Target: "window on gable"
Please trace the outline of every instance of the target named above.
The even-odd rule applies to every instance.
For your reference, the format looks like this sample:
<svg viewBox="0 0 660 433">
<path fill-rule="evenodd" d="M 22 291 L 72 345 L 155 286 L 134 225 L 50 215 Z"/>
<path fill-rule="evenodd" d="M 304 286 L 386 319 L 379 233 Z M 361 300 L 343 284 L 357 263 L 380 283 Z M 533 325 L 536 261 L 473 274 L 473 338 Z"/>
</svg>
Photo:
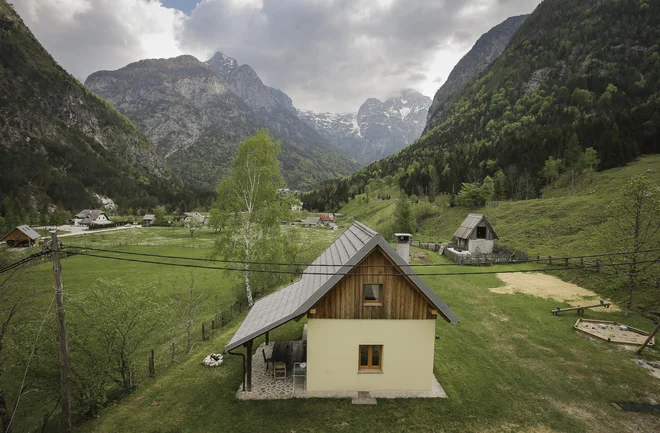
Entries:
<svg viewBox="0 0 660 433">
<path fill-rule="evenodd" d="M 383 345 L 359 345 L 359 370 L 382 370 L 382 361 Z"/>
<path fill-rule="evenodd" d="M 382 305 L 382 284 L 365 284 L 364 287 L 363 304 L 369 306 L 378 306 Z"/>
</svg>

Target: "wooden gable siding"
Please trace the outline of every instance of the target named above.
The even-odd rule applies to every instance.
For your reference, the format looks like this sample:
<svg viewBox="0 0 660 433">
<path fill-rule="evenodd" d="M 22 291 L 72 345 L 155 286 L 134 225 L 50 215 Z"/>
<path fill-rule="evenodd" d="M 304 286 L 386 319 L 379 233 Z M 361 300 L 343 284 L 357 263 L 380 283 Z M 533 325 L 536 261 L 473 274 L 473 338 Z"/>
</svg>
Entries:
<svg viewBox="0 0 660 433">
<path fill-rule="evenodd" d="M 13 230 L 4 237 L 3 240 L 8 241 L 25 241 L 30 242 L 31 240 L 30 238 L 17 228 Z"/>
<path fill-rule="evenodd" d="M 406 277 L 386 275 L 402 273 L 401 268 L 377 265 L 389 265 L 393 264 L 378 247 L 372 252 L 313 307 L 314 315 L 310 312 L 309 317 L 323 319 L 432 319 L 436 317 L 431 312 L 432 307 L 425 297 Z M 363 306 L 363 288 L 365 284 L 382 284 L 382 306 Z M 363 276 L 359 274 L 375 274 L 378 276 Z"/>
</svg>

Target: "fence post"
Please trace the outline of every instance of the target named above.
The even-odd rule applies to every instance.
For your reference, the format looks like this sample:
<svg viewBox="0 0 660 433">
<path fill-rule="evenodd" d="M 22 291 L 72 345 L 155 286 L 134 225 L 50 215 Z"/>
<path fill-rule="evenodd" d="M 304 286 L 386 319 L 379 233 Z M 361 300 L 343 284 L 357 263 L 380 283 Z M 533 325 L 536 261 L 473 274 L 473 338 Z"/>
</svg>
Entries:
<svg viewBox="0 0 660 433">
<path fill-rule="evenodd" d="M 584 268 L 584 259 L 582 256 L 580 259 L 580 264 L 581 268 Z"/>
<path fill-rule="evenodd" d="M 601 263 L 600 265 L 600 260 L 597 260 L 596 263 L 596 272 L 600 273 L 600 269 Z"/>
<path fill-rule="evenodd" d="M 202 322 L 202 340 L 205 341 L 206 339 L 205 326 L 204 322 Z"/>
<path fill-rule="evenodd" d="M 151 352 L 151 354 L 149 358 L 149 377 L 152 378 L 155 376 L 155 358 L 154 349 L 152 349 Z"/>
<path fill-rule="evenodd" d="M 211 323 L 212 329 L 213 330 L 215 330 L 215 319 L 212 319 Z"/>
<path fill-rule="evenodd" d="M 565 258 L 565 266 L 568 267 L 569 265 L 569 258 L 567 255 Z"/>
<path fill-rule="evenodd" d="M 176 343 L 172 342 L 171 349 L 171 361 L 174 362 L 175 360 L 175 344 Z"/>
<path fill-rule="evenodd" d="M 224 328 L 226 324 L 225 315 L 224 311 L 222 311 L 221 314 L 221 326 Z"/>
<path fill-rule="evenodd" d="M 549 261 L 549 265 L 552 265 L 552 256 L 548 256 Z"/>
</svg>

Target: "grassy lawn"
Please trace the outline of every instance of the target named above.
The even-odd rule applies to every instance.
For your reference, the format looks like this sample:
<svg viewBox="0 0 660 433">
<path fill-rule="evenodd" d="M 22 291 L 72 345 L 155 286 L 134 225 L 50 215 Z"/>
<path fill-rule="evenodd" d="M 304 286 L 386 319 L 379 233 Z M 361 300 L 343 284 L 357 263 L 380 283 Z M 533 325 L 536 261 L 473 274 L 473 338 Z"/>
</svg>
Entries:
<svg viewBox="0 0 660 433">
<path fill-rule="evenodd" d="M 548 313 L 558 302 L 525 295 L 500 295 L 487 290 L 502 284 L 494 274 L 423 277 L 458 315 L 462 322 L 457 327 L 438 320 L 434 373 L 449 395 L 448 399 L 379 401 L 377 406 L 352 406 L 349 400 L 238 401 L 234 396 L 241 382 L 241 358 L 226 356 L 224 365 L 215 369 L 204 368 L 200 362 L 208 352 L 221 350 L 238 327 L 240 319 L 197 348 L 195 354 L 159 374 L 119 404 L 105 410 L 99 419 L 79 426 L 81 432 L 175 432 L 220 431 L 245 432 L 376 432 L 385 431 L 452 432 L 549 431 L 584 432 L 657 431 L 660 426 L 659 415 L 627 413 L 614 408 L 611 403 L 615 401 L 657 402 L 660 398 L 660 382 L 636 364 L 634 352 L 579 334 L 571 328 L 577 317 L 570 315 L 555 317 Z M 588 311 L 587 317 L 622 321 L 648 330 L 652 324 L 639 316 L 624 317 L 619 313 Z M 300 338 L 302 323 L 293 322 L 271 333 L 271 339 Z M 426 253 L 434 263 L 446 263 L 445 259 L 433 253 Z M 659 351 L 653 350 L 644 355 L 648 359 L 660 359 Z M 455 272 L 455 267 L 441 267 L 442 272 Z M 507 270 L 506 265 L 487 270 Z"/>
<path fill-rule="evenodd" d="M 207 332 L 211 335 L 211 320 L 216 319 L 220 323 L 220 312 L 227 311 L 229 305 L 234 302 L 243 274 L 236 272 L 189 268 L 104 259 L 86 256 L 71 256 L 62 260 L 65 300 L 80 294 L 91 287 L 97 279 L 121 279 L 131 287 L 153 286 L 153 295 L 158 303 L 165 306 L 171 306 L 173 296 L 186 294 L 193 271 L 195 294 L 209 296 L 201 309 L 201 321 L 205 322 Z M 194 258 L 209 258 L 217 236 L 209 229 L 198 230 L 192 238 L 188 230 L 179 228 L 152 227 L 96 233 L 83 236 L 61 238 L 65 249 L 75 246 L 82 246 L 132 252 Z M 45 311 L 52 298 L 53 275 L 51 263 L 45 262 L 25 270 L 20 281 L 25 290 L 43 290 L 43 294 L 30 300 L 21 314 L 17 316 L 15 324 L 41 323 L 40 313 Z M 178 358 L 185 359 L 185 337 L 182 330 L 174 328 L 181 324 L 169 316 L 164 318 L 160 329 L 151 336 L 140 349 L 136 357 L 141 365 L 151 348 L 155 350 L 156 370 L 162 371 L 171 365 L 171 345 L 173 332 Z M 57 399 L 58 390 L 38 387 L 23 395 L 16 418 L 14 432 L 27 432 L 38 426 L 42 415 L 51 411 Z M 305 250 L 298 259 L 303 262 L 310 262 L 339 235 L 340 231 L 286 227 L 287 232 L 305 246 Z M 11 368 L 2 378 L 1 389 L 5 390 L 10 405 L 14 403 L 23 371 L 23 366 Z M 163 259 L 154 257 L 128 256 L 135 259 L 173 263 L 192 263 L 181 259 Z M 201 322 L 195 325 L 193 340 L 195 345 L 201 344 Z M 51 338 L 54 330 L 47 326 L 41 340 Z M 208 266 L 227 267 L 226 263 L 192 262 Z M 17 360 L 15 356 L 27 358 L 27 354 L 10 354 L 10 366 Z M 145 380 L 146 372 L 141 369 L 136 373 L 138 381 Z M 118 256 L 111 253 L 88 251 L 89 253 L 107 256 Z M 52 320 L 48 319 L 47 324 L 55 324 L 54 309 L 50 309 Z M 75 309 L 69 306 L 69 319 L 75 315 Z"/>
</svg>

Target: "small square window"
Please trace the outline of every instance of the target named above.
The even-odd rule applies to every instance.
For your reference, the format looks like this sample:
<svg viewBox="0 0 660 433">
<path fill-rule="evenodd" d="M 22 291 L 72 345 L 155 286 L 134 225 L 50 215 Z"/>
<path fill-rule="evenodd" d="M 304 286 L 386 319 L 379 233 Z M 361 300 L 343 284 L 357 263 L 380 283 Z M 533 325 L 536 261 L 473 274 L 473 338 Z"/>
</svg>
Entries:
<svg viewBox="0 0 660 433">
<path fill-rule="evenodd" d="M 363 300 L 365 305 L 382 305 L 382 284 L 364 284 L 364 295 Z"/>
<path fill-rule="evenodd" d="M 359 370 L 382 370 L 382 359 L 383 345 L 359 345 Z"/>
</svg>

